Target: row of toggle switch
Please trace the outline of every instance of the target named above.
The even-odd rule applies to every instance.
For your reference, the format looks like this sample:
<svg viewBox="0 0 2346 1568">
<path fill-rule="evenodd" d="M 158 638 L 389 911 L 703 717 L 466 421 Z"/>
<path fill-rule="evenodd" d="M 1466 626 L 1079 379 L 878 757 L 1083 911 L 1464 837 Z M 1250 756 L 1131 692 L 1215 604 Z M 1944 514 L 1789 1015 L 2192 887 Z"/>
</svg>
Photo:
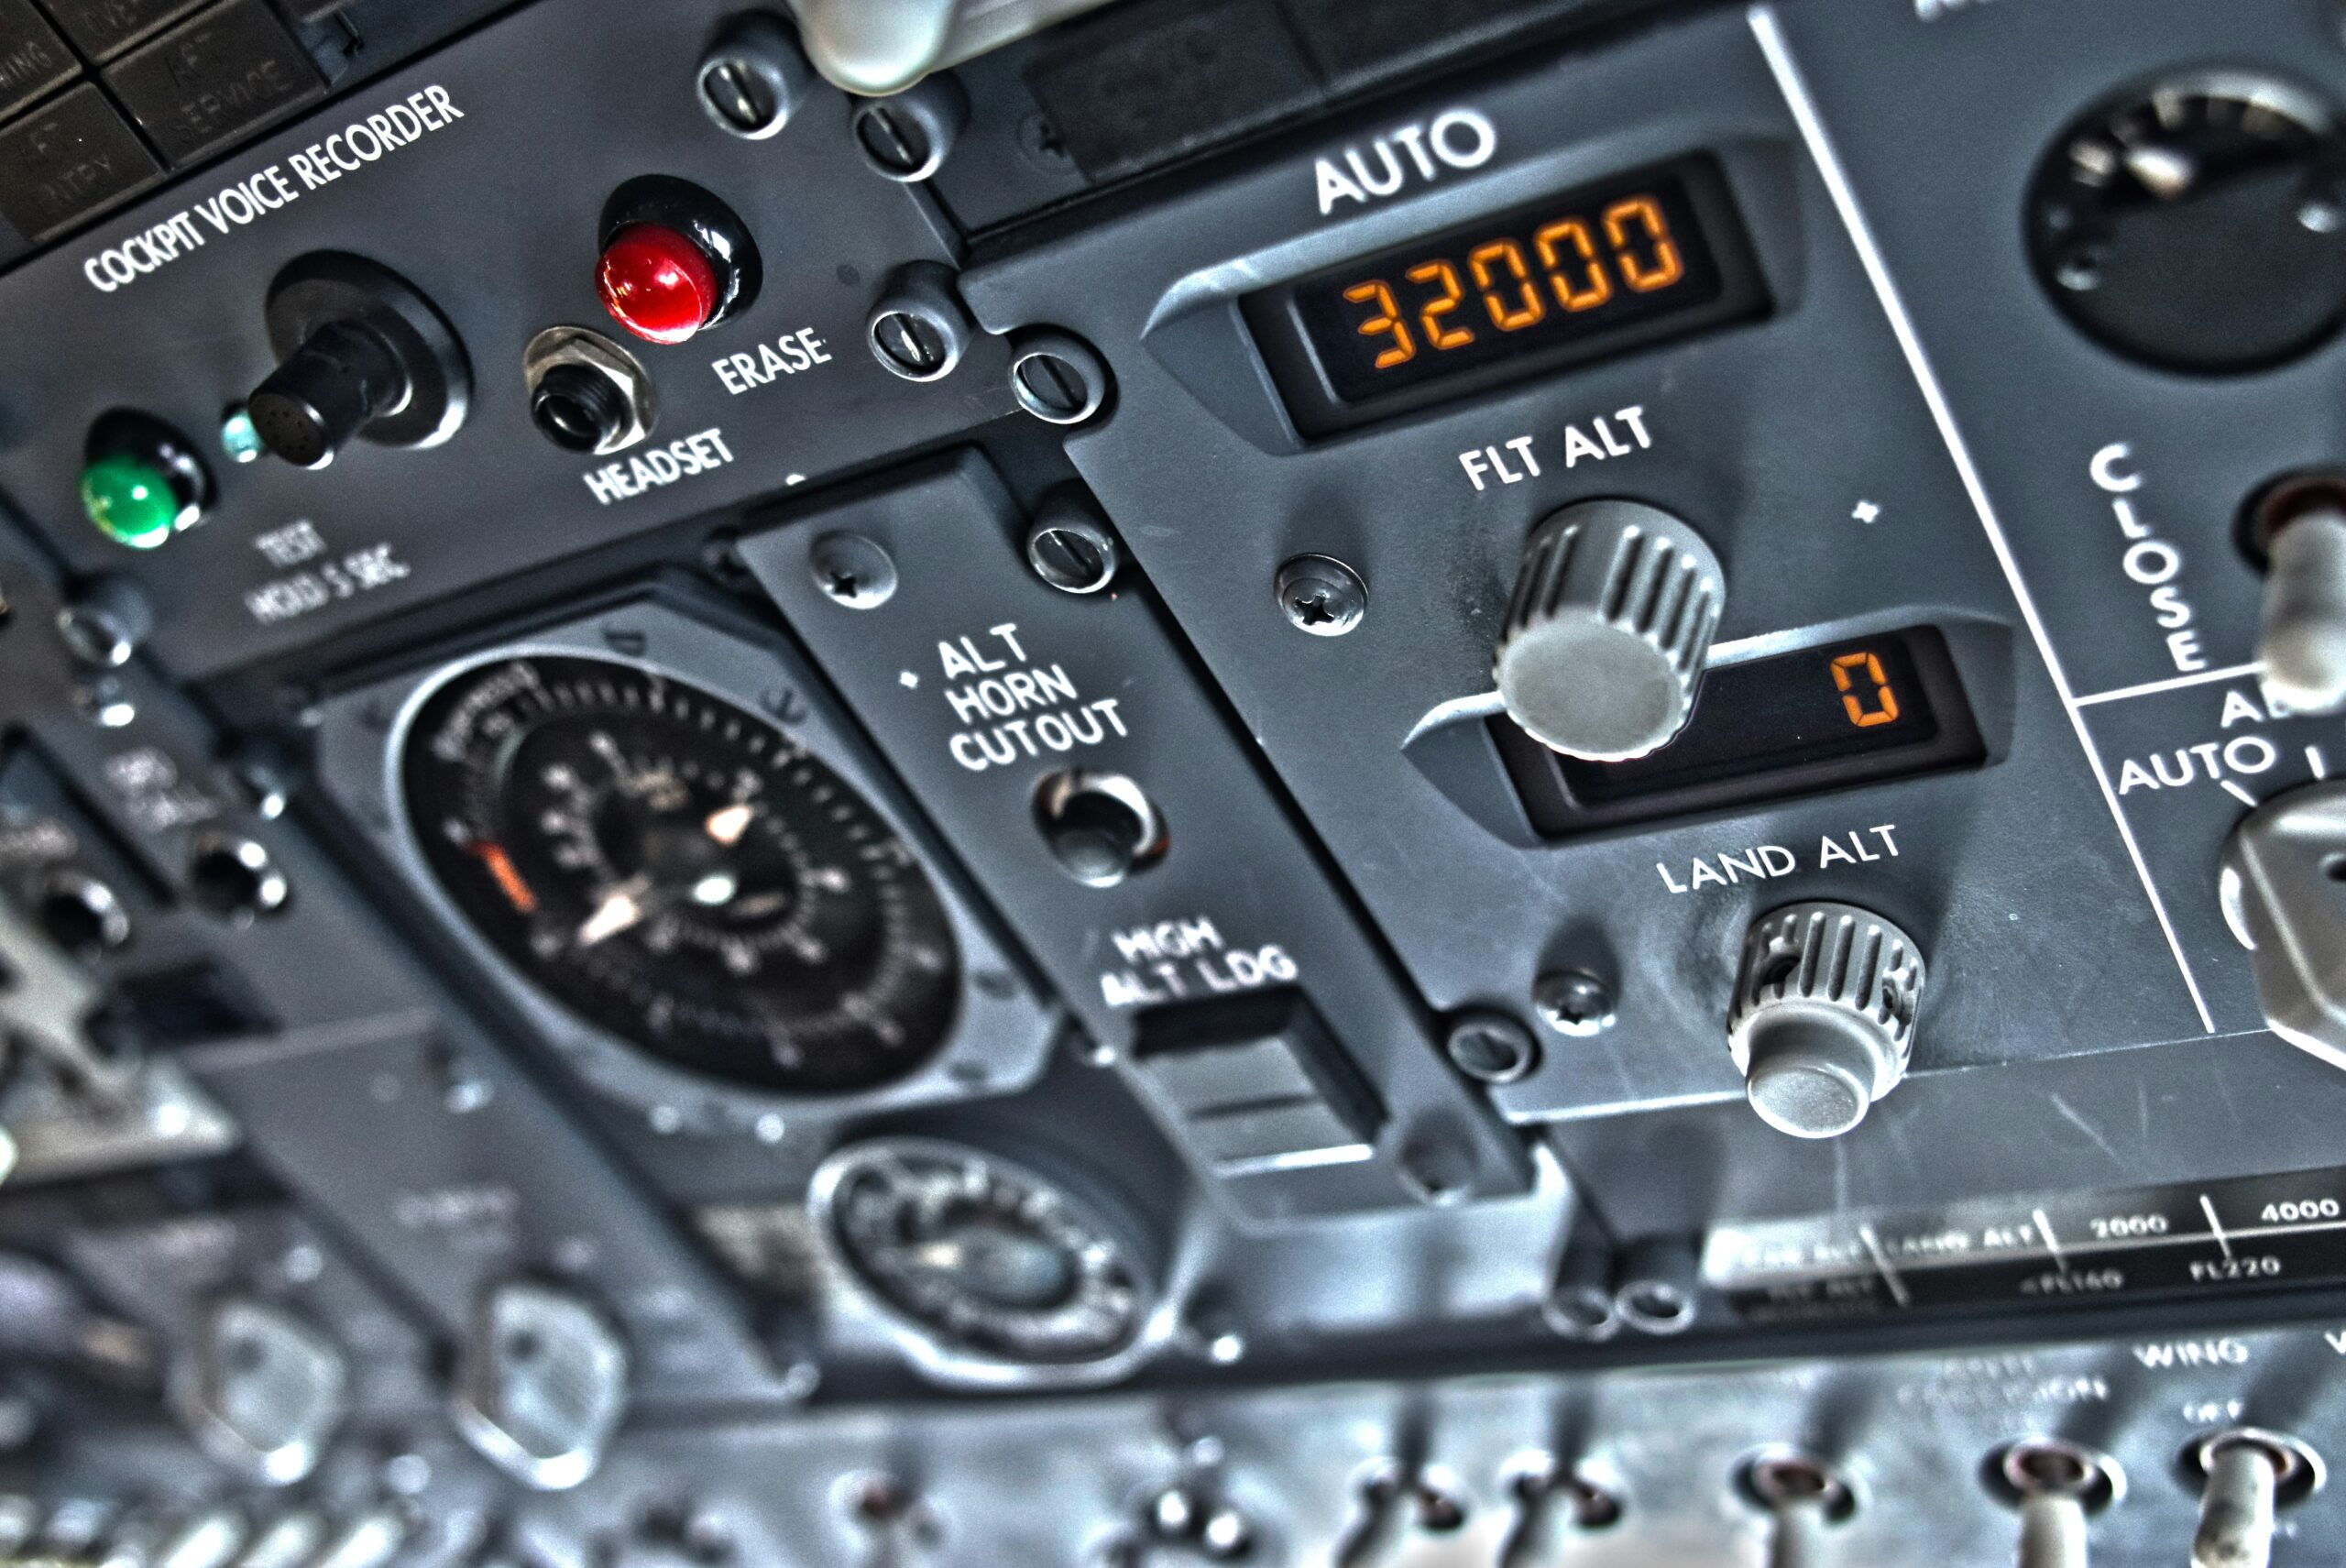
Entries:
<svg viewBox="0 0 2346 1568">
<path fill-rule="evenodd" d="M 2310 1496 L 2325 1479 L 2320 1458 L 2296 1439 L 2253 1429 L 2233 1429 L 2194 1442 L 2183 1467 L 2200 1479 L 2199 1519 L 2191 1550 L 2191 1568 L 2267 1568 L 2273 1563 L 2278 1511 Z M 2054 1438 L 2032 1438 L 2010 1443 L 1990 1455 L 1985 1467 L 1993 1494 L 2019 1515 L 2016 1568 L 2088 1568 L 2089 1519 L 2122 1500 L 2127 1484 L 2115 1462 L 2088 1447 Z M 1758 1451 L 1736 1466 L 1731 1492 L 1765 1520 L 1767 1568 L 1820 1568 L 1841 1560 L 1835 1536 L 1859 1511 L 1860 1493 L 1851 1479 L 1814 1455 L 1785 1445 Z M 1365 1469 L 1356 1486 L 1354 1513 L 1333 1554 L 1334 1568 L 1387 1568 L 1425 1560 L 1429 1541 L 1460 1535 L 1469 1520 L 1470 1507 L 1437 1471 L 1387 1459 Z M 1617 1488 L 1543 1454 L 1516 1463 L 1502 1480 L 1515 1515 L 1500 1541 L 1496 1568 L 1539 1568 L 1563 1561 L 1573 1537 L 1612 1529 L 1625 1519 L 1628 1508 Z M 1185 1522 L 1210 1517 L 1202 1501 L 1184 1490 L 1177 1514 Z M 1239 1541 L 1244 1521 L 1224 1519 L 1223 1534 Z M 1158 1532 L 1182 1543 L 1198 1532 Z M 1230 1554 L 1191 1552 L 1212 1560 Z"/>
<path fill-rule="evenodd" d="M 61 1502 L 47 1509 L 28 1496 L 0 1495 L 0 1563 L 52 1568 L 385 1568 L 414 1537 L 418 1519 L 407 1506 L 391 1498 L 353 1512 L 338 1513 L 306 1505 L 253 1509 L 229 1503 L 188 1509 L 110 1507 L 86 1500 Z"/>
</svg>

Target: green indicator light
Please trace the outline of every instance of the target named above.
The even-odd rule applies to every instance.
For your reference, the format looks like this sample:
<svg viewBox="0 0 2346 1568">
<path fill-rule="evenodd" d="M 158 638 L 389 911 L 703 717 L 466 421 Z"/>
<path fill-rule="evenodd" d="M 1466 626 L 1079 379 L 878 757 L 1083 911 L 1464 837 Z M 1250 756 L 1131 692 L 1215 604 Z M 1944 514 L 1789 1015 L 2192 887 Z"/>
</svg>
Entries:
<svg viewBox="0 0 2346 1568">
<path fill-rule="evenodd" d="M 168 471 L 133 455 L 117 453 L 97 458 L 85 467 L 80 482 L 80 495 L 89 519 L 102 532 L 123 544 L 140 549 L 157 548 L 170 538 L 186 509 L 173 487 Z"/>
</svg>

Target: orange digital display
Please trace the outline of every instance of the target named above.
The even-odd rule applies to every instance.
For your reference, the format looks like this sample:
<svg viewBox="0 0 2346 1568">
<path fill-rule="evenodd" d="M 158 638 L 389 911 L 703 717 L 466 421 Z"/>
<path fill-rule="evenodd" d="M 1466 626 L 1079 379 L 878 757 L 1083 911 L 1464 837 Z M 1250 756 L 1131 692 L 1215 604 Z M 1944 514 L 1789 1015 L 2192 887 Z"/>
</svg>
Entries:
<svg viewBox="0 0 2346 1568">
<path fill-rule="evenodd" d="M 1521 237 L 1502 236 L 1470 245 L 1458 256 L 1434 256 L 1397 269 L 1398 283 L 1375 276 L 1342 287 L 1341 299 L 1360 308 L 1353 333 L 1372 341 L 1371 369 L 1383 372 L 1409 364 L 1421 354 L 1452 354 L 1487 340 L 1487 334 L 1520 334 L 1541 326 L 1552 314 L 1563 321 L 1640 295 L 1655 294 L 1688 283 L 1691 274 L 1660 195 L 1649 191 L 1620 197 L 1586 214 L 1551 219 Z"/>
<path fill-rule="evenodd" d="M 1727 186 L 1715 160 L 1699 155 L 1607 181 L 1251 295 L 1243 308 L 1299 428 L 1308 435 L 1344 428 L 1443 397 L 1764 313 L 1769 302 Z"/>
<path fill-rule="evenodd" d="M 1862 729 L 1896 722 L 1901 711 L 1880 654 L 1869 648 L 1835 656 L 1831 665 L 1834 681 L 1841 696 L 1844 713 L 1851 724 Z"/>
<path fill-rule="evenodd" d="M 1942 635 L 1934 628 L 1915 627 L 1714 668 L 1703 677 L 1694 714 L 1677 739 L 1644 758 L 1603 764 L 1562 756 L 1536 744 L 1503 718 L 1492 723 L 1538 827 L 1553 837 L 1978 762 L 1984 749 Z"/>
</svg>

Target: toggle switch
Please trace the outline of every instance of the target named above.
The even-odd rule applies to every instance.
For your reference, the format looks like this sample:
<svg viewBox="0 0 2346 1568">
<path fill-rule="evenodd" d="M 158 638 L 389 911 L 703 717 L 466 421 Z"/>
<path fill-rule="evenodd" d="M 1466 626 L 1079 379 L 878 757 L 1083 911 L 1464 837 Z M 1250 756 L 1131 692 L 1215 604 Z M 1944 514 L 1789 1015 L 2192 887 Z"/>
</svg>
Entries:
<svg viewBox="0 0 2346 1568">
<path fill-rule="evenodd" d="M 183 1520 L 162 1541 L 152 1558 L 152 1568 L 229 1568 L 238 1562 L 250 1537 L 250 1522 L 241 1510 L 232 1506 L 218 1505 L 204 1508 Z"/>
<path fill-rule="evenodd" d="M 1925 981 L 1924 960 L 1913 941 L 1889 921 L 1854 905 L 1812 901 L 1786 906 L 1758 920 L 1748 933 L 1728 1022 L 1729 1047 L 1755 1112 L 1777 1130 L 1803 1138 L 1835 1137 L 1858 1125 L 1872 1104 L 1901 1082 L 1911 1058 L 1916 1012 Z"/>
<path fill-rule="evenodd" d="M 1393 1568 L 1420 1547 L 1419 1536 L 1455 1537 L 1466 1523 L 1467 1510 L 1453 1491 L 1435 1478 L 1397 1461 L 1387 1460 L 1371 1467 L 1358 1483 L 1354 1518 L 1335 1549 L 1332 1568 Z"/>
<path fill-rule="evenodd" d="M 2015 1561 L 2016 1568 L 2088 1568 L 2088 1518 L 2111 1507 L 2123 1497 L 2124 1477 L 2115 1462 L 2091 1449 L 2059 1439 L 2039 1438 L 2014 1442 L 2001 1452 L 1992 1464 L 1992 1476 L 2021 1511 L 2021 1530 Z"/>
<path fill-rule="evenodd" d="M 247 413 L 263 447 L 287 462 L 304 468 L 323 468 L 354 437 L 400 449 L 429 447 L 446 440 L 464 422 L 470 395 L 470 366 L 454 330 L 428 299 L 396 273 L 362 257 L 322 251 L 298 258 L 280 272 L 270 287 L 266 311 L 269 336 L 281 362 L 247 400 Z"/>
<path fill-rule="evenodd" d="M 1127 1554 L 1135 1564 L 1146 1563 L 1148 1568 L 1170 1568 L 1174 1563 L 1205 1564 L 1239 1562 L 1251 1556 L 1257 1542 L 1255 1530 L 1246 1515 L 1222 1498 L 1203 1481 L 1189 1481 L 1166 1487 L 1149 1499 L 1142 1513 L 1138 1552 Z"/>
<path fill-rule="evenodd" d="M 386 1503 L 368 1508 L 348 1519 L 324 1542 L 320 1553 L 303 1568 L 385 1568 L 407 1543 L 411 1530 L 404 1510 L 395 1503 Z"/>
<path fill-rule="evenodd" d="M 1693 711 L 1696 686 L 1724 602 L 1724 570 L 1709 545 L 1685 522 L 1655 508 L 1627 499 L 1600 499 L 1570 505 L 1543 521 L 1529 536 L 1493 666 L 1496 684 L 1507 712 L 1529 735 L 1556 751 L 1590 761 L 1620 762 L 1645 755 L 1674 740 Z"/>
<path fill-rule="evenodd" d="M 2278 1509 L 2308 1497 L 2324 1482 L 2324 1469 L 2318 1454 L 2292 1438 L 2252 1429 L 2236 1429 L 2215 1434 L 2194 1445 L 2186 1464 L 2204 1477 L 2199 1521 L 2193 1543 L 2191 1568 L 2270 1568 Z"/>
<path fill-rule="evenodd" d="M 599 296 L 611 317 L 631 334 L 651 343 L 683 344 L 707 327 L 749 308 L 762 283 L 762 265 L 746 226 L 727 204 L 696 184 L 668 176 L 646 176 L 629 181 L 614 191 L 601 213 L 597 283 Z"/>
<path fill-rule="evenodd" d="M 235 1568 L 309 1568 L 326 1541 L 329 1519 L 312 1508 L 300 1508 L 273 1516 L 259 1530 L 237 1561 Z"/>
<path fill-rule="evenodd" d="M 1620 1501 L 1609 1489 L 1562 1464 L 1552 1455 L 1538 1454 L 1514 1464 L 1505 1482 L 1517 1511 L 1498 1552 L 1497 1568 L 1544 1568 L 1566 1561 L 1574 1539 L 1584 1534 L 1617 1526 L 1624 1513 Z"/>
<path fill-rule="evenodd" d="M 1052 773 L 1039 782 L 1034 800 L 1035 823 L 1050 853 L 1070 878 L 1090 887 L 1112 887 L 1162 860 L 1169 842 L 1164 820 L 1152 801 L 1135 782 L 1121 774 L 1075 770 Z"/>
<path fill-rule="evenodd" d="M 2329 473 L 2288 477 L 2268 488 L 2252 505 L 2243 522 L 2246 548 L 2264 558 L 2267 582 L 2257 651 L 2263 688 L 2277 704 L 2297 714 L 2331 714 L 2346 707 L 2346 482 Z"/>
<path fill-rule="evenodd" d="M 1747 1501 L 1770 1515 L 1767 1568 L 1817 1568 L 1825 1559 L 1825 1541 L 1827 1530 L 1848 1519 L 1856 1511 L 1856 1494 L 1838 1473 L 1821 1460 L 1793 1448 L 1767 1449 L 1745 1461 L 1738 1470 L 1738 1486 Z"/>
</svg>

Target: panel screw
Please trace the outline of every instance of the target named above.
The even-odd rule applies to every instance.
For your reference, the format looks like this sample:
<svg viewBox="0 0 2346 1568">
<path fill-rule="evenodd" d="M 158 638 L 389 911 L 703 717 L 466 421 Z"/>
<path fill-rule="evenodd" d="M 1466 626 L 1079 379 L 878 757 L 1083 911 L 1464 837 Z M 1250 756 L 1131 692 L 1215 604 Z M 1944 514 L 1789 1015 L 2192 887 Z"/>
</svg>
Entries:
<svg viewBox="0 0 2346 1568">
<path fill-rule="evenodd" d="M 773 101 L 743 60 L 729 58 L 712 60 L 704 65 L 700 82 L 706 106 L 727 130 L 738 135 L 752 136 L 775 120 Z"/>
<path fill-rule="evenodd" d="M 789 27 L 764 12 L 751 12 L 729 20 L 699 62 L 698 101 L 714 124 L 728 134 L 754 141 L 770 137 L 783 129 L 805 101 L 815 82 L 815 73 Z"/>
<path fill-rule="evenodd" d="M 937 171 L 967 121 L 970 106 L 965 92 L 950 77 L 932 76 L 899 93 L 861 102 L 853 114 L 852 129 L 858 146 L 870 166 L 886 178 L 906 183 L 926 181 Z"/>
<path fill-rule="evenodd" d="M 1595 1036 L 1613 1025 L 1616 1020 L 1612 991 L 1602 979 L 1583 970 L 1564 970 L 1539 976 L 1533 987 L 1533 1003 L 1543 1022 L 1561 1034 L 1581 1037 Z"/>
<path fill-rule="evenodd" d="M 1091 418 L 1105 404 L 1111 381 L 1106 365 L 1091 346 L 1070 334 L 1049 329 L 1023 334 L 1014 340 L 1011 376 L 1013 397 L 1031 415 L 1053 424 L 1072 425 Z"/>
<path fill-rule="evenodd" d="M 832 532 L 817 537 L 809 550 L 809 566 L 816 584 L 826 596 L 842 607 L 858 610 L 875 609 L 891 598 L 899 582 L 895 564 L 884 547 L 861 535 L 846 532 Z"/>
<path fill-rule="evenodd" d="M 935 262 L 916 262 L 904 267 L 892 275 L 867 321 L 867 341 L 880 365 L 893 373 L 916 382 L 935 381 L 953 372 L 976 332 L 976 323 L 957 294 L 952 271 Z"/>
<path fill-rule="evenodd" d="M 1107 587 L 1122 564 L 1120 547 L 1102 521 L 1088 505 L 1069 496 L 1047 500 L 1026 539 L 1026 557 L 1037 576 L 1049 586 L 1068 594 L 1089 595 Z"/>
<path fill-rule="evenodd" d="M 874 348 L 888 367 L 916 381 L 933 378 L 944 372 L 950 349 L 935 323 L 910 311 L 888 310 L 874 319 L 871 331 Z"/>
<path fill-rule="evenodd" d="M 862 106 L 856 112 L 854 126 L 857 141 L 868 159 L 885 175 L 902 181 L 913 179 L 912 171 L 928 159 L 928 141 L 919 123 L 884 100 Z"/>
<path fill-rule="evenodd" d="M 1291 624 L 1308 634 L 1323 637 L 1343 636 L 1357 627 L 1366 609 L 1367 590 L 1360 576 L 1345 563 L 1327 555 L 1303 554 L 1282 564 L 1274 580 L 1275 599 Z"/>
<path fill-rule="evenodd" d="M 1485 1084 L 1498 1085 L 1517 1081 L 1530 1072 L 1538 1061 L 1538 1048 L 1529 1030 L 1514 1019 L 1501 1014 L 1472 1014 L 1454 1022 L 1444 1038 L 1444 1048 L 1453 1064 L 1464 1075 Z"/>
</svg>

